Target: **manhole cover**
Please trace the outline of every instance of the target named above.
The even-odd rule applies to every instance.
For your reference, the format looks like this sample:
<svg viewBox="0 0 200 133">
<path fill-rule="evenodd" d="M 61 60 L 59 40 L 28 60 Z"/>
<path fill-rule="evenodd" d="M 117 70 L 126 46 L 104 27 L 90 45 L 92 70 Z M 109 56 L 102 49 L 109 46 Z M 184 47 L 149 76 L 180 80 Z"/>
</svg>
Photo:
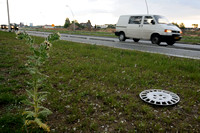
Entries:
<svg viewBox="0 0 200 133">
<path fill-rule="evenodd" d="M 177 104 L 180 100 L 179 96 L 176 94 L 169 91 L 156 89 L 152 89 L 150 90 L 146 90 L 140 93 L 140 98 L 144 101 L 151 104 L 158 105 L 166 106 L 171 105 Z"/>
</svg>

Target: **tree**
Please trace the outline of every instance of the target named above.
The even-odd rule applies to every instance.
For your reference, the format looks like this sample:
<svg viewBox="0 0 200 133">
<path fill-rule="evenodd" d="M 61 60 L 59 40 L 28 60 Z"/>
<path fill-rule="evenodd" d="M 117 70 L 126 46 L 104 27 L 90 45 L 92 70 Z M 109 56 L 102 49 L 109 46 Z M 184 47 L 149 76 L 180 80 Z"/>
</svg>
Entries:
<svg viewBox="0 0 200 133">
<path fill-rule="evenodd" d="M 115 29 L 116 25 L 110 24 L 109 24 L 107 28 Z"/>
<path fill-rule="evenodd" d="M 79 24 L 77 20 L 75 20 L 70 23 L 73 24 L 74 24 L 75 21 L 75 25 L 78 26 L 79 26 Z"/>
<path fill-rule="evenodd" d="M 198 28 L 198 24 L 192 24 L 193 28 Z"/>
<path fill-rule="evenodd" d="M 177 24 L 178 23 L 173 22 L 172 23 L 172 24 L 178 27 L 180 26 Z"/>
<path fill-rule="evenodd" d="M 180 28 L 181 29 L 185 29 L 185 24 L 183 23 L 179 24 L 172 22 L 172 24 Z"/>
<path fill-rule="evenodd" d="M 86 23 L 88 30 L 91 30 L 92 26 L 90 20 L 88 20 L 87 25 Z"/>
<path fill-rule="evenodd" d="M 66 18 L 64 26 L 64 28 L 68 28 L 70 26 L 70 22 L 69 18 Z"/>
<path fill-rule="evenodd" d="M 182 23 L 178 26 L 182 29 L 185 29 L 185 27 L 184 23 Z"/>
<path fill-rule="evenodd" d="M 76 20 L 75 19 L 75 24 L 77 27 L 77 29 L 83 29 L 85 27 L 83 26 Z"/>
</svg>

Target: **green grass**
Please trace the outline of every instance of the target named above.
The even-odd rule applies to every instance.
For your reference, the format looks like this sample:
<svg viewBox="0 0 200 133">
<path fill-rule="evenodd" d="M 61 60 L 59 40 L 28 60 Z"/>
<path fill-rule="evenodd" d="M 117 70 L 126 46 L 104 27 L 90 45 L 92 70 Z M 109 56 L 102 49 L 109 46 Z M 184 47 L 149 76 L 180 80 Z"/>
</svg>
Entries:
<svg viewBox="0 0 200 133">
<path fill-rule="evenodd" d="M 200 44 L 200 36 L 183 36 L 183 37 L 180 42 L 190 43 L 195 44 Z"/>
<path fill-rule="evenodd" d="M 149 132 L 200 132 L 199 124 L 200 118 L 200 60 L 187 59 L 127 50 L 116 49 L 107 47 L 70 42 L 66 41 L 58 41 L 53 44 L 53 47 L 50 52 L 50 59 L 43 68 L 43 73 L 49 75 L 48 83 L 44 89 L 50 92 L 48 99 L 44 102 L 44 106 L 50 109 L 54 113 L 47 118 L 47 124 L 51 126 L 51 131 L 60 133 L 65 132 Z M 29 49 L 25 42 L 20 40 L 16 40 L 14 33 L 8 33 L 0 31 L 0 67 L 1 71 L 0 84 L 0 97 L 1 101 L 0 110 L 0 125 L 4 124 L 0 128 L 0 132 L 25 132 L 23 125 L 23 119 L 20 114 L 25 107 L 21 104 L 21 100 L 25 99 L 25 89 L 30 88 L 26 81 L 30 81 L 30 76 L 24 67 L 26 61 L 29 54 Z M 139 93 L 147 89 L 163 89 L 171 91 L 178 94 L 182 100 L 177 105 L 169 107 L 158 107 L 147 104 L 140 100 Z M 43 38 L 34 37 L 38 44 L 44 40 Z M 6 100 L 6 94 L 11 96 Z M 32 130 L 28 129 L 33 132 L 40 129 Z M 8 116 L 13 116 L 12 119 Z"/>
</svg>

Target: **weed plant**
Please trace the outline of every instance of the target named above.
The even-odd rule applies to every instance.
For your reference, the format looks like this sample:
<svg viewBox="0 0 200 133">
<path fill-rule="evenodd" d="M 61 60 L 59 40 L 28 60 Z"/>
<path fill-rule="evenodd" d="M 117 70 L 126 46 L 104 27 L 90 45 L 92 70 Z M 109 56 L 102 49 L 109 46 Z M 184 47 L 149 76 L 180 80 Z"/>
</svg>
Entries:
<svg viewBox="0 0 200 133">
<path fill-rule="evenodd" d="M 32 55 L 28 57 L 28 61 L 25 65 L 30 74 L 31 74 L 32 78 L 31 82 L 29 82 L 29 85 L 34 89 L 30 90 L 26 89 L 26 91 L 28 95 L 28 99 L 24 101 L 25 104 L 29 106 L 29 108 L 25 110 L 22 114 L 26 116 L 25 125 L 26 126 L 32 125 L 32 126 L 36 124 L 37 125 L 41 128 L 43 128 L 45 131 L 50 132 L 50 128 L 47 124 L 43 123 L 40 117 L 46 117 L 53 112 L 50 111 L 50 110 L 42 106 L 42 102 L 45 101 L 48 92 L 40 91 L 38 90 L 44 85 L 43 82 L 48 76 L 42 73 L 41 72 L 41 66 L 44 66 L 46 61 L 49 57 L 48 51 L 52 45 L 51 43 L 56 40 L 58 40 L 60 36 L 57 33 L 51 34 L 47 37 L 45 41 L 38 46 L 34 44 L 34 41 L 31 36 L 24 32 L 17 32 L 17 39 L 25 39 L 27 43 L 30 47 L 30 51 L 32 52 Z"/>
</svg>

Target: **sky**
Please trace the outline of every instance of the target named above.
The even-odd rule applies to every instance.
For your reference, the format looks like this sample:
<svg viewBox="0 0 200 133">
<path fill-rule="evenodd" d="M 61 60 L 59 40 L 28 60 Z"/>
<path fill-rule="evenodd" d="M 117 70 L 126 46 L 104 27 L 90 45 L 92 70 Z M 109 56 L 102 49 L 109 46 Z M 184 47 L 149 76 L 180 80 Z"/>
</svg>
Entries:
<svg viewBox="0 0 200 133">
<path fill-rule="evenodd" d="M 22 22 L 27 25 L 30 25 L 32 22 L 34 26 L 39 25 L 46 25 L 44 24 L 51 25 L 51 24 L 58 25 L 64 25 L 65 19 L 68 17 L 71 21 L 75 19 L 80 23 L 90 20 L 93 26 L 95 25 L 112 24 L 116 24 L 120 15 L 141 14 L 146 14 L 147 10 L 145 0 L 9 0 L 10 22 L 13 23 L 18 23 Z M 150 15 L 151 14 L 162 15 L 167 17 L 170 22 L 184 23 L 186 27 L 192 27 L 192 24 L 199 24 L 200 28 L 200 0 L 147 0 Z M 0 0 L 0 24 L 8 24 L 7 9 L 7 5 L 6 0 Z"/>
</svg>

